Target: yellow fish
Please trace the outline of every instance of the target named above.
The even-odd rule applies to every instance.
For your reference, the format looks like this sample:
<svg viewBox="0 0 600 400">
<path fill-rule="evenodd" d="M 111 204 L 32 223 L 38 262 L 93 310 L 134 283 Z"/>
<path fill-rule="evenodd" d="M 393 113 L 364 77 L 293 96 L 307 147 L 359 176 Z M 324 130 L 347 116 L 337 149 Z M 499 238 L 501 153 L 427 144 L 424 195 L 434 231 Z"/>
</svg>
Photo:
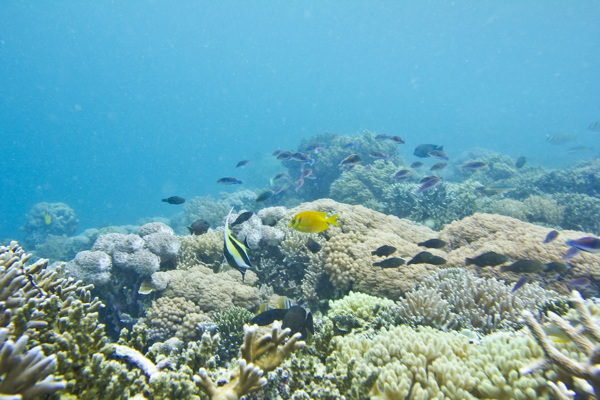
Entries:
<svg viewBox="0 0 600 400">
<path fill-rule="evenodd" d="M 335 214 L 328 218 L 326 216 L 326 212 L 308 211 L 303 211 L 294 216 L 288 226 L 305 233 L 317 233 L 326 230 L 329 226 L 329 224 L 338 226 L 336 219 L 339 214 Z"/>
<path fill-rule="evenodd" d="M 44 221 L 46 225 L 49 225 L 51 222 L 51 217 L 46 209 L 44 216 Z"/>
</svg>

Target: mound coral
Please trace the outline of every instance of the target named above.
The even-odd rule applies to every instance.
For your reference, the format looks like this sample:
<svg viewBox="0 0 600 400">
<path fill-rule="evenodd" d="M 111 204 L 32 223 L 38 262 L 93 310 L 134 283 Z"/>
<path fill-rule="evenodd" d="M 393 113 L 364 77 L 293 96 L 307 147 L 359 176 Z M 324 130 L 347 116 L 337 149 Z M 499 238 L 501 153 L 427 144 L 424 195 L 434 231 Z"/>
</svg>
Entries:
<svg viewBox="0 0 600 400">
<path fill-rule="evenodd" d="M 71 236 L 76 230 L 79 222 L 73 210 L 67 205 L 63 203 L 52 203 L 42 202 L 34 205 L 26 216 L 26 222 L 21 229 L 25 232 L 24 243 L 29 247 L 34 248 L 36 245 L 44 243 L 48 235 L 65 236 Z"/>
</svg>

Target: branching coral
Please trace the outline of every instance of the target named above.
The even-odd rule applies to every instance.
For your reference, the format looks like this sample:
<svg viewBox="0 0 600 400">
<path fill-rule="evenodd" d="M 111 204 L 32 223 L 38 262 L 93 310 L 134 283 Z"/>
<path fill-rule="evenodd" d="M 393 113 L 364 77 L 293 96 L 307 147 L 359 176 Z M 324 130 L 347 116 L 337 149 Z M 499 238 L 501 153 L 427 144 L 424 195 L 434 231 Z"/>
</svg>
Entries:
<svg viewBox="0 0 600 400">
<path fill-rule="evenodd" d="M 196 384 L 207 392 L 212 400 L 237 400 L 241 397 L 258 389 L 266 384 L 267 380 L 263 378 L 263 374 L 274 369 L 295 350 L 304 347 L 305 343 L 299 339 L 301 334 L 297 333 L 290 337 L 291 330 L 287 328 L 282 330 L 279 323 L 275 321 L 270 334 L 258 337 L 258 326 L 244 326 L 244 342 L 240 350 L 242 358 L 238 363 L 238 369 L 232 373 L 229 383 L 222 386 L 215 385 L 204 368 L 200 369 L 198 375 L 193 376 Z"/>
<path fill-rule="evenodd" d="M 567 373 L 571 379 L 584 379 L 588 384 L 588 395 L 593 395 L 596 399 L 600 399 L 600 323 L 594 319 L 586 303 L 577 291 L 572 291 L 571 303 L 577 312 L 581 326 L 576 328 L 566 320 L 552 312 L 548 312 L 548 318 L 563 331 L 566 336 L 576 344 L 579 349 L 587 356 L 587 360 L 582 362 L 572 358 L 560 351 L 548 337 L 543 327 L 529 311 L 523 313 L 526 323 L 535 339 L 544 351 L 545 358 L 520 370 L 521 374 L 527 374 L 539 369 L 556 366 Z M 559 396 L 564 395 L 565 391 L 558 387 L 552 387 Z"/>
</svg>

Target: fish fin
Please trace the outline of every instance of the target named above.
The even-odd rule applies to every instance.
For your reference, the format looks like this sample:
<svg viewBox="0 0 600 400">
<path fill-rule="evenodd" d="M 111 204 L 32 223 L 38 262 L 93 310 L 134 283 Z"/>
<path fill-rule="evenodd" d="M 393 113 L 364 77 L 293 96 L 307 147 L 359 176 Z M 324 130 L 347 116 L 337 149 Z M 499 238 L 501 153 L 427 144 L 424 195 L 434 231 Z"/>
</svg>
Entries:
<svg viewBox="0 0 600 400">
<path fill-rule="evenodd" d="M 332 225 L 340 227 L 339 226 L 337 222 L 336 219 L 338 215 L 337 213 L 324 220 L 327 222 Z"/>
<path fill-rule="evenodd" d="M 248 245 L 247 236 L 244 238 L 244 247 L 245 245 L 246 249 L 251 250 L 253 249 Z"/>
<path fill-rule="evenodd" d="M 194 229 L 190 227 L 187 227 L 188 231 L 189 229 L 190 235 L 192 235 L 194 234 Z"/>
</svg>

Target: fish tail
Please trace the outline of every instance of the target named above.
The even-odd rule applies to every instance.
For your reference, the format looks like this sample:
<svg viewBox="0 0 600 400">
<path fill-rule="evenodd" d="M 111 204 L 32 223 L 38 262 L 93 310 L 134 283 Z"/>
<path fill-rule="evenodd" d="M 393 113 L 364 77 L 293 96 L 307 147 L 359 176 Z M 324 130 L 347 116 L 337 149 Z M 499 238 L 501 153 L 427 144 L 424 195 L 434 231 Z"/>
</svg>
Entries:
<svg viewBox="0 0 600 400">
<path fill-rule="evenodd" d="M 336 220 L 338 214 L 336 213 L 325 220 L 326 222 L 335 226 L 339 226 Z"/>
</svg>

